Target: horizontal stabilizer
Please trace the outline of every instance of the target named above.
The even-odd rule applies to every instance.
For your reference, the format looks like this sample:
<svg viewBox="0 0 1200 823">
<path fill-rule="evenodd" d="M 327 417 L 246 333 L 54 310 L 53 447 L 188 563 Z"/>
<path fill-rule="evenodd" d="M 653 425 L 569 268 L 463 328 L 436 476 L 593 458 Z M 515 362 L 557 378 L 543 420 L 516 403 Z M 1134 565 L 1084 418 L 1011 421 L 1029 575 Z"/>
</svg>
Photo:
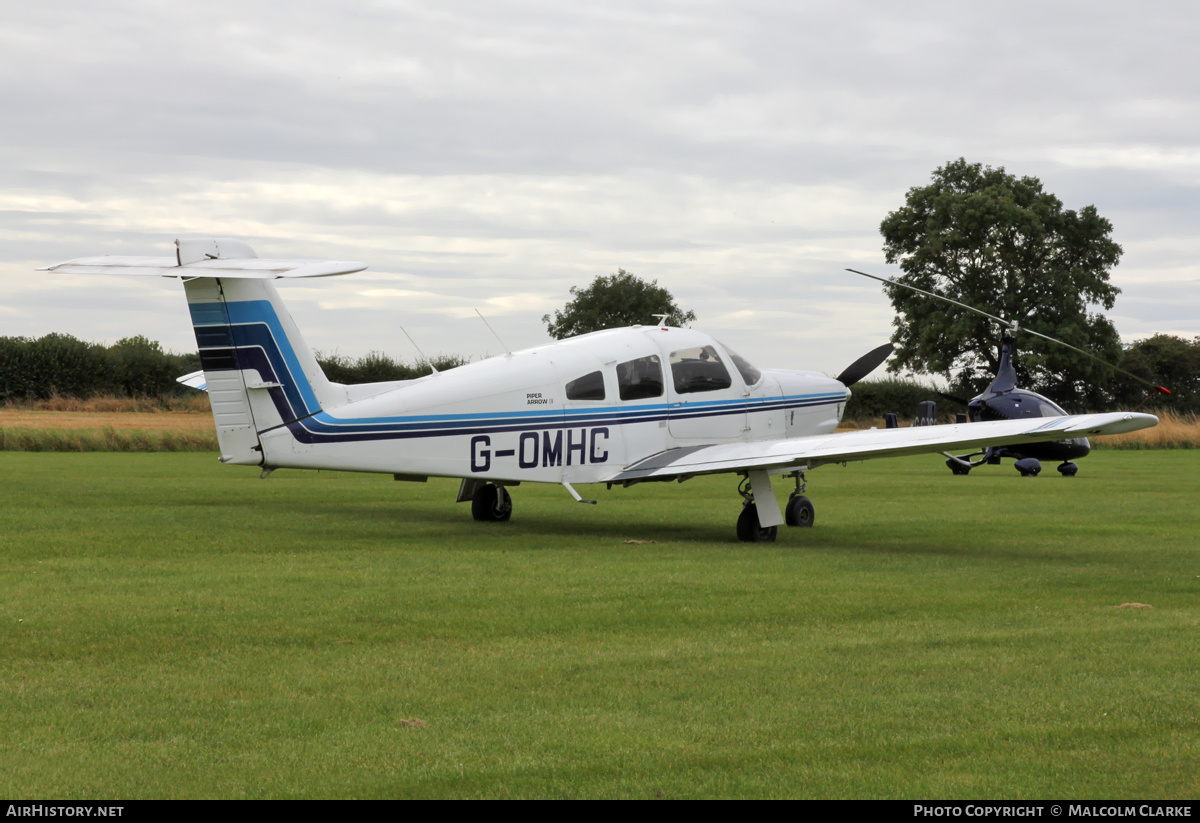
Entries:
<svg viewBox="0 0 1200 823">
<path fill-rule="evenodd" d="M 177 382 L 192 388 L 203 391 L 207 391 L 207 382 L 203 370 L 199 370 L 176 378 Z"/>
<path fill-rule="evenodd" d="M 181 278 L 212 277 L 250 279 L 266 279 L 320 277 L 353 273 L 366 269 L 366 264 L 352 261 L 325 261 L 302 259 L 259 259 L 247 244 L 237 240 L 205 238 L 176 240 L 177 257 L 111 256 L 83 257 L 44 267 L 37 270 L 76 274 L 155 276 Z"/>
</svg>

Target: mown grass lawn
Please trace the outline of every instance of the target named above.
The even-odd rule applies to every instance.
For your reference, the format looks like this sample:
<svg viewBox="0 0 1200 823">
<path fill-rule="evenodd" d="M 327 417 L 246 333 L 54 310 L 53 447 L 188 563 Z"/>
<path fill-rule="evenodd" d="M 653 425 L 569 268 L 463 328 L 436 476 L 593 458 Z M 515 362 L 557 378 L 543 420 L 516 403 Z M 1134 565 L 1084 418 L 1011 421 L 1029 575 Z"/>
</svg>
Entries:
<svg viewBox="0 0 1200 823">
<path fill-rule="evenodd" d="M 738 544 L 734 477 L 591 492 L 599 506 L 578 506 L 559 488 L 520 486 L 512 523 L 478 525 L 454 498 L 456 482 L 394 483 L 389 477 L 280 471 L 264 482 L 251 470 L 219 466 L 211 454 L 0 454 L 5 493 L 0 513 L 0 795 L 11 798 L 262 797 L 747 797 L 1194 798 L 1200 795 L 1200 459 L 1194 451 L 1104 452 L 1082 460 L 1079 477 L 1022 479 L 1007 465 L 953 478 L 936 456 L 822 468 L 809 475 L 817 516 L 814 530 L 782 530 L 776 544 Z"/>
</svg>

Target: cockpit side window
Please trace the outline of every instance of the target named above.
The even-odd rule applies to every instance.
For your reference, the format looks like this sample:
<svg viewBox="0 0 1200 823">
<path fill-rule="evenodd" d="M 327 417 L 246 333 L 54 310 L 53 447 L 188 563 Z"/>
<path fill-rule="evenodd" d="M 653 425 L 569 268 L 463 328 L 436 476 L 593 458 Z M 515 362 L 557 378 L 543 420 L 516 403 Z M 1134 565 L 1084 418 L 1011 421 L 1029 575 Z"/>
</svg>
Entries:
<svg viewBox="0 0 1200 823">
<path fill-rule="evenodd" d="M 656 354 L 618 364 L 616 368 L 620 396 L 620 400 L 632 400 L 659 397 L 663 395 L 663 378 L 661 360 Z"/>
<path fill-rule="evenodd" d="M 670 359 L 674 387 L 677 394 L 682 394 L 711 391 L 729 388 L 732 382 L 729 373 L 713 346 L 704 346 L 672 352 Z"/>
<path fill-rule="evenodd" d="M 595 371 L 566 383 L 566 396 L 568 400 L 605 400 L 605 392 L 602 371 Z"/>
</svg>

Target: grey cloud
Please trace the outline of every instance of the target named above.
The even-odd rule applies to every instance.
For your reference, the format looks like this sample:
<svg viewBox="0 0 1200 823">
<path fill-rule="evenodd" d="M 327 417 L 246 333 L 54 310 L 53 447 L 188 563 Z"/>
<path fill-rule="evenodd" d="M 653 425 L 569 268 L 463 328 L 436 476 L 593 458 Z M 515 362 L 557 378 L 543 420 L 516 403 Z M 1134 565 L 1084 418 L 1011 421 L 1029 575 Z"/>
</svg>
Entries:
<svg viewBox="0 0 1200 823">
<path fill-rule="evenodd" d="M 339 8 L 316 2 L 168 4 L 116 0 L 105 5 L 49 0 L 8 9 L 0 41 L 0 191 L 10 194 L 0 218 L 6 297 L 0 305 L 0 330 L 47 328 L 51 315 L 70 322 L 80 336 L 108 337 L 126 321 L 188 344 L 179 319 L 125 287 L 111 306 L 105 292 L 82 280 L 50 298 L 29 293 L 28 265 L 95 253 L 163 254 L 177 234 L 238 232 L 263 254 L 360 258 L 377 272 L 409 278 L 414 288 L 488 296 L 534 292 L 554 296 L 620 266 L 660 280 L 705 317 L 730 317 L 720 335 L 752 359 L 777 363 L 803 340 L 816 367 L 835 372 L 862 352 L 862 340 L 890 332 L 877 289 L 845 290 L 840 270 L 851 263 L 882 270 L 878 222 L 942 162 L 961 156 L 1037 176 L 1072 209 L 1095 202 L 1127 252 L 1113 279 L 1130 280 L 1117 310 L 1141 324 L 1169 314 L 1160 296 L 1134 297 L 1133 285 L 1195 265 L 1200 78 L 1191 66 L 1200 17 L 1185 4 L 1007 3 L 609 3 L 574 7 L 550 2 L 361 3 Z M 297 314 L 351 353 L 391 344 L 396 309 L 318 311 L 319 291 L 297 298 Z M 491 345 L 457 322 L 419 316 L 432 351 Z M 537 342 L 541 311 L 504 315 Z M 780 308 L 796 319 L 738 320 L 731 313 Z M 329 193 L 338 180 L 358 198 L 340 201 Z M 387 189 L 401 184 L 421 188 L 419 198 Z M 339 281 L 322 286 L 328 294 L 359 284 Z M 313 190 L 279 188 L 288 181 L 312 182 Z M 491 188 L 504 202 L 486 209 Z"/>
</svg>

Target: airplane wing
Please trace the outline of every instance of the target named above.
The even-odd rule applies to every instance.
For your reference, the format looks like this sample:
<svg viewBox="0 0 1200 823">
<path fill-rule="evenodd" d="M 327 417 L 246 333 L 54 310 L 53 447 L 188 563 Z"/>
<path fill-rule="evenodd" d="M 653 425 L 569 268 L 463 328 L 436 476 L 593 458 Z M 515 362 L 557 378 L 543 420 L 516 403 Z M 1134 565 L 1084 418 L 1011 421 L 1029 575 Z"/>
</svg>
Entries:
<svg viewBox="0 0 1200 823">
<path fill-rule="evenodd" d="M 876 429 L 763 441 L 679 448 L 663 451 L 630 465 L 606 478 L 603 482 L 621 483 L 652 479 L 729 472 L 766 471 L 772 473 L 797 469 L 812 469 L 819 465 L 907 455 L 1066 439 L 1133 431 L 1158 425 L 1154 415 L 1129 412 L 1109 413 L 889 429 Z"/>
</svg>

